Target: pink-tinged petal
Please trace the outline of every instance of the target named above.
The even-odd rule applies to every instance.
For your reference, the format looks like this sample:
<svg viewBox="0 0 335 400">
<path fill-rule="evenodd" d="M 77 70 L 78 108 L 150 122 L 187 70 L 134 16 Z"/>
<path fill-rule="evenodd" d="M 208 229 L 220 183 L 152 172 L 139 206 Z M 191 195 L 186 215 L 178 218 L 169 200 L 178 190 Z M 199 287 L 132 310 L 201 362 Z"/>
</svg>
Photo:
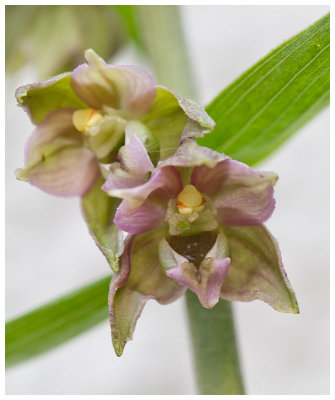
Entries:
<svg viewBox="0 0 335 400">
<path fill-rule="evenodd" d="M 213 129 L 215 125 L 214 121 L 212 120 L 200 105 L 191 100 L 184 99 L 173 91 L 161 86 L 156 86 L 157 94 L 153 103 L 148 112 L 142 119 L 150 129 L 156 136 L 159 141 L 161 151 L 160 158 L 163 160 L 172 154 L 177 149 L 182 135 L 182 139 L 189 137 L 202 136 Z"/>
<path fill-rule="evenodd" d="M 173 249 L 168 241 L 163 238 L 160 243 L 160 261 L 168 276 L 170 277 L 197 294 L 202 305 L 207 308 L 212 308 L 219 300 L 221 286 L 227 274 L 230 263 L 230 258 L 225 256 L 226 250 L 222 251 L 223 245 L 224 235 L 215 235 L 209 233 L 207 234 L 194 235 L 194 237 L 182 238 L 174 240 L 169 239 L 174 247 Z M 203 254 L 203 250 L 211 245 L 210 250 Z M 181 254 L 174 249 L 182 251 Z M 213 239 L 215 240 L 214 246 Z"/>
<path fill-rule="evenodd" d="M 158 244 L 165 232 L 158 231 L 134 236 L 129 236 L 126 242 L 125 251 L 121 258 L 120 267 L 119 272 L 114 275 L 110 285 L 109 300 L 109 306 L 113 345 L 117 355 L 121 357 L 125 345 L 127 341 L 132 339 L 136 323 L 147 300 L 151 299 L 155 299 L 162 304 L 166 304 L 175 300 L 183 294 L 185 289 L 166 276 L 160 266 L 158 255 Z"/>
<path fill-rule="evenodd" d="M 38 124 L 51 112 L 59 109 L 68 108 L 80 109 L 85 107 L 85 103 L 78 97 L 71 87 L 70 82 L 71 77 L 69 73 L 65 73 L 43 81 L 19 87 L 16 92 L 15 95 L 19 105 L 21 107 L 28 113 L 33 123 Z"/>
<path fill-rule="evenodd" d="M 220 259 L 210 258 L 206 258 L 198 268 L 193 263 L 186 262 L 178 266 L 167 271 L 166 274 L 170 277 L 197 294 L 200 302 L 203 306 L 209 309 L 213 308 L 219 300 L 221 286 L 227 274 L 230 263 L 230 258 Z"/>
<path fill-rule="evenodd" d="M 125 133 L 125 143 L 128 144 L 131 138 L 136 135 L 138 139 L 142 142 L 146 150 L 147 154 L 145 157 L 150 159 L 150 164 L 146 165 L 148 166 L 143 165 L 141 169 L 152 169 L 151 164 L 157 165 L 160 158 L 160 148 L 158 139 L 144 123 L 137 120 L 132 120 L 127 122 Z M 136 167 L 138 168 L 138 163 Z M 148 161 L 145 162 L 148 163 Z"/>
<path fill-rule="evenodd" d="M 146 200 L 140 207 L 134 210 L 129 207 L 125 201 L 122 201 L 115 214 L 114 222 L 118 228 L 126 232 L 134 234 L 160 229 L 165 224 L 164 220 L 166 212 L 166 207 L 163 205 L 154 202 L 150 200 Z"/>
<path fill-rule="evenodd" d="M 205 165 L 210 167 L 214 167 L 221 161 L 228 157 L 223 154 L 218 153 L 208 148 L 200 146 L 192 139 L 185 139 L 174 154 L 169 157 L 160 163 L 159 162 L 158 168 L 169 166 L 182 167 L 195 167 L 201 165 Z"/>
<path fill-rule="evenodd" d="M 73 109 L 62 109 L 51 112 L 40 124 L 39 123 L 33 133 L 28 140 L 25 147 L 24 159 L 26 166 L 30 166 L 40 161 L 52 152 L 56 152 L 61 148 L 67 145 L 77 145 L 82 143 L 82 138 L 73 125 L 72 121 Z"/>
<path fill-rule="evenodd" d="M 241 301 L 246 302 L 258 299 L 267 303 L 277 311 L 291 313 L 299 313 L 299 309 L 296 298 L 283 266 L 279 248 L 277 242 L 264 226 L 246 226 L 244 227 L 225 227 L 224 230 L 228 240 L 230 251 L 231 265 L 228 272 L 221 289 L 221 298 L 232 301 Z"/>
<path fill-rule="evenodd" d="M 140 207 L 151 194 L 155 191 L 155 196 L 167 203 L 168 199 L 175 198 L 182 189 L 182 185 L 179 172 L 175 167 L 167 167 L 166 168 L 162 168 L 156 171 L 147 182 L 139 186 L 131 187 L 122 187 L 122 178 L 117 180 L 118 188 L 114 185 L 116 181 L 111 174 L 106 183 L 102 188 L 104 190 L 111 196 L 125 199 L 126 202 L 129 208 L 135 210 Z M 128 179 L 124 181 L 128 184 Z"/>
<path fill-rule="evenodd" d="M 85 194 L 95 182 L 99 175 L 99 169 L 98 162 L 95 156 L 90 150 L 80 147 L 75 148 L 69 147 L 62 150 L 48 157 L 46 161 L 39 163 L 28 170 L 16 170 L 16 176 L 20 179 L 26 180 L 31 184 L 50 194 L 60 196 L 70 197 L 71 196 L 81 196 Z"/>
<path fill-rule="evenodd" d="M 275 201 L 273 195 L 273 188 L 278 178 L 275 173 L 257 171 L 240 162 L 229 159 L 219 163 L 213 168 L 209 168 L 206 166 L 199 166 L 194 169 L 192 174 L 191 183 L 201 192 L 211 197 L 218 212 L 217 217 L 220 224 L 232 226 L 242 225 L 259 225 L 266 221 L 271 215 L 275 206 Z"/>
<path fill-rule="evenodd" d="M 98 161 L 91 151 L 82 147 L 82 136 L 77 132 L 72 123 L 73 109 L 63 109 L 54 111 L 47 116 L 36 128 L 26 145 L 25 150 L 25 167 L 22 169 L 17 169 L 15 172 L 17 178 L 28 182 L 51 194 L 62 196 L 70 196 L 83 195 L 91 186 L 99 174 Z"/>
<path fill-rule="evenodd" d="M 152 171 L 154 167 L 152 163 L 145 147 L 141 141 L 134 133 L 130 138 L 128 144 L 120 148 L 119 153 L 119 158 L 121 163 L 125 168 L 131 172 L 143 175 L 147 175 L 148 172 Z M 128 132 L 131 128 L 132 124 L 131 122 L 126 125 L 126 135 Z"/>
<path fill-rule="evenodd" d="M 144 115 L 151 105 L 156 95 L 155 85 L 151 77 L 144 71 L 138 67 L 130 66 L 115 66 L 106 64 L 91 48 L 85 51 L 85 58 L 89 64 L 83 64 L 76 68 L 72 73 L 72 86 L 77 95 L 90 107 L 100 110 L 103 105 L 109 106 L 121 110 L 131 117 L 136 117 Z"/>
<path fill-rule="evenodd" d="M 144 184 L 147 180 L 154 167 L 143 144 L 136 135 L 133 135 L 128 144 L 119 149 L 118 156 L 120 163 L 113 163 L 109 165 L 108 170 L 109 172 L 108 177 L 102 188 L 102 189 L 108 193 L 112 193 L 114 191 L 133 188 Z M 123 197 L 114 195 L 114 197 Z"/>
</svg>

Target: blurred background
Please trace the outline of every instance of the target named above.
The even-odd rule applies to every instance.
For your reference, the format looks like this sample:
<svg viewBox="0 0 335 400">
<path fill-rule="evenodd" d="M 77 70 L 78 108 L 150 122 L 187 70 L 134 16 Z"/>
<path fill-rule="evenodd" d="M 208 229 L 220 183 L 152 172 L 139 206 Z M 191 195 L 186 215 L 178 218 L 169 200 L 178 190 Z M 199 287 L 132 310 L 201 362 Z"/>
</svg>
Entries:
<svg viewBox="0 0 335 400">
<path fill-rule="evenodd" d="M 51 6 L 6 6 L 6 17 L 6 236 L 6 319 L 13 318 L 63 294 L 106 275 L 110 269 L 89 235 L 81 214 L 78 199 L 65 199 L 50 196 L 34 187 L 16 180 L 13 171 L 23 165 L 23 147 L 33 128 L 27 115 L 15 105 L 14 91 L 17 87 L 71 68 L 82 61 L 82 50 L 92 46 L 100 55 L 116 64 L 136 64 L 153 73 L 148 63 L 136 48 L 136 37 L 126 29 L 118 13 L 104 6 L 71 7 Z M 285 267 L 299 302 L 301 315 L 279 314 L 261 301 L 234 304 L 243 373 L 247 394 L 329 394 L 329 112 L 327 108 L 302 129 L 258 168 L 277 172 L 280 178 L 275 189 L 277 207 L 267 225 L 280 244 Z M 107 321 L 58 348 L 8 370 L 6 380 L 6 394 L 197 394 L 192 368 L 192 357 L 184 301 L 180 299 L 170 305 L 162 306 L 153 301 L 148 302 L 138 322 L 133 341 L 128 343 L 122 358 L 116 358 L 111 344 L 109 325 Z M 199 102 L 206 105 L 225 87 L 267 53 L 329 12 L 328 6 L 182 6 L 180 12 Z"/>
</svg>

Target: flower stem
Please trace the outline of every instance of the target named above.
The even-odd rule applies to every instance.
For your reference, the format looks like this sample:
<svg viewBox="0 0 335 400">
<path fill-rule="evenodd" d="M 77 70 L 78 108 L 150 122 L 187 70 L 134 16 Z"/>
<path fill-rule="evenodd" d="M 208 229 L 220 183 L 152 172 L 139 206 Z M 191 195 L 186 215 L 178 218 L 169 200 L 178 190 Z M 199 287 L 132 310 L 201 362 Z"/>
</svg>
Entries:
<svg viewBox="0 0 335 400">
<path fill-rule="evenodd" d="M 202 307 L 197 297 L 193 292 L 187 291 L 186 296 L 186 302 L 193 345 L 196 371 L 199 389 L 201 394 L 244 394 L 243 384 L 240 370 L 231 303 L 221 300 L 211 311 Z M 137 6 L 137 12 L 140 31 L 145 48 L 152 63 L 158 82 L 178 91 L 182 96 L 195 98 L 195 92 L 188 58 L 180 21 L 179 8 L 175 6 Z"/>
<path fill-rule="evenodd" d="M 193 82 L 190 65 L 185 45 L 182 27 L 180 19 L 179 7 L 166 5 L 145 5 L 136 7 L 137 13 L 137 21 L 139 25 L 139 34 L 141 35 L 144 46 L 147 52 L 155 72 L 157 82 L 177 91 L 182 96 L 191 98 L 195 98 L 195 91 L 192 82 Z"/>
<path fill-rule="evenodd" d="M 244 390 L 240 368 L 236 341 L 235 336 L 233 316 L 231 303 L 221 299 L 218 304 L 211 310 L 202 307 L 196 295 L 192 292 L 188 290 L 186 293 L 186 302 L 192 336 L 197 379 L 200 394 L 215 395 L 237 395 L 244 394 Z"/>
</svg>

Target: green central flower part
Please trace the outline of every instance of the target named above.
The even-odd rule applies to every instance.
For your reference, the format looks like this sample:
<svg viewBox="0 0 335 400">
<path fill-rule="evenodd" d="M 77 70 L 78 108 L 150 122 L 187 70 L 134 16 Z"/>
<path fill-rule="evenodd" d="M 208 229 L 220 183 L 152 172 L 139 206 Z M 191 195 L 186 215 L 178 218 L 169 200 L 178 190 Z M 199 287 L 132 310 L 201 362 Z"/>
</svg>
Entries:
<svg viewBox="0 0 335 400">
<path fill-rule="evenodd" d="M 169 235 L 187 235 L 205 231 L 212 231 L 218 227 L 218 223 L 216 217 L 216 210 L 209 198 L 198 191 L 195 186 L 188 183 L 179 194 L 177 198 L 169 200 L 165 219 L 169 226 Z"/>
</svg>

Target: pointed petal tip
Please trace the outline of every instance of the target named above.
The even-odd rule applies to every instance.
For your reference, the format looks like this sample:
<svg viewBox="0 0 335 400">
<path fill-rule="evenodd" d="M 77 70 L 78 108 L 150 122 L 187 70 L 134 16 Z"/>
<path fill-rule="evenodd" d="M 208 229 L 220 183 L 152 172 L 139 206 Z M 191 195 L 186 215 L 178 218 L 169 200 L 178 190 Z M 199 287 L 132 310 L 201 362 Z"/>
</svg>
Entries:
<svg viewBox="0 0 335 400">
<path fill-rule="evenodd" d="M 17 168 L 16 170 L 15 168 L 14 174 L 17 180 L 23 181 L 27 181 L 26 176 L 25 178 L 24 168 Z"/>
<path fill-rule="evenodd" d="M 102 58 L 91 48 L 84 50 L 84 56 L 86 60 L 89 64 L 93 64 L 99 62 L 104 62 Z"/>
<path fill-rule="evenodd" d="M 118 339 L 117 340 L 116 338 L 112 340 L 113 345 L 115 353 L 118 357 L 121 357 L 123 353 L 125 345 L 127 344 L 126 340 Z"/>
</svg>

